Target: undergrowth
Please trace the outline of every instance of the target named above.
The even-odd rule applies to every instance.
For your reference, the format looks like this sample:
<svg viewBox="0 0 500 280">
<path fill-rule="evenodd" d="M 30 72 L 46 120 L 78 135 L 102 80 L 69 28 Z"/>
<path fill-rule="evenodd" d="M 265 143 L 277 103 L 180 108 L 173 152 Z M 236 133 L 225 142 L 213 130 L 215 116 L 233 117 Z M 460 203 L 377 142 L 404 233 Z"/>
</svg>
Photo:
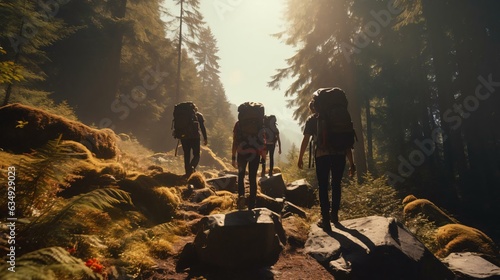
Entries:
<svg viewBox="0 0 500 280">
<path fill-rule="evenodd" d="M 402 206 L 397 195 L 397 191 L 392 187 L 388 185 L 385 177 L 374 178 L 369 172 L 363 177 L 363 181 L 360 183 L 355 180 L 347 180 L 343 183 L 342 190 L 341 209 L 340 214 L 342 219 L 350 219 L 368 216 L 377 215 L 387 217 L 394 217 L 401 221 L 402 219 Z"/>
</svg>

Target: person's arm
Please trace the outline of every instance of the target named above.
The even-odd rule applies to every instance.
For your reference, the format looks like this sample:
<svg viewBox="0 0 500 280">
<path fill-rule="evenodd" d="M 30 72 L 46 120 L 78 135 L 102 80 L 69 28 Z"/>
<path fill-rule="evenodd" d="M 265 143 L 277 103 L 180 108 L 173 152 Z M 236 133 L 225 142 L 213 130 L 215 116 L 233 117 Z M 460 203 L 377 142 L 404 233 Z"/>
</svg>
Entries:
<svg viewBox="0 0 500 280">
<path fill-rule="evenodd" d="M 281 146 L 281 142 L 279 133 L 278 132 L 277 137 L 278 149 L 278 153 L 280 154 L 282 153 Z"/>
<path fill-rule="evenodd" d="M 308 146 L 311 135 L 307 134 L 306 133 L 303 137 L 302 142 L 300 148 L 298 160 L 298 168 L 301 169 L 303 168 L 303 156 Z"/>
<path fill-rule="evenodd" d="M 200 125 L 200 129 L 202 133 L 204 141 L 204 145 L 207 145 L 208 141 L 207 138 L 207 134 L 206 129 L 204 123 L 204 118 L 202 114 L 198 112 L 197 111 L 198 120 Z"/>
<path fill-rule="evenodd" d="M 236 123 L 233 129 L 233 136 L 232 147 L 232 151 L 231 162 L 233 167 L 237 168 L 236 160 L 237 148 L 238 144 L 237 143 L 237 134 L 236 132 L 238 123 Z"/>
</svg>

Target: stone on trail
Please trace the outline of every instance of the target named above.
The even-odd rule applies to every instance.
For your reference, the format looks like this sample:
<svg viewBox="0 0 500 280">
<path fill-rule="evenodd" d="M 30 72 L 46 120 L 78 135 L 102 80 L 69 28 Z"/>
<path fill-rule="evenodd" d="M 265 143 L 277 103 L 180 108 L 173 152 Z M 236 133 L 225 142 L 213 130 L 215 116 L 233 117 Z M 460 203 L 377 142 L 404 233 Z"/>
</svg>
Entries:
<svg viewBox="0 0 500 280">
<path fill-rule="evenodd" d="M 356 219 L 343 221 L 339 224 L 332 225 L 333 232 L 327 233 L 313 223 L 307 242 L 306 240 L 305 251 L 329 269 L 336 279 L 403 279 L 416 280 L 425 279 L 434 280 L 455 279 L 455 275 L 440 261 L 411 233 L 401 224 L 392 218 L 376 216 L 370 216 Z"/>
<path fill-rule="evenodd" d="M 476 253 L 466 252 L 464 253 L 453 253 L 447 256 L 443 261 L 452 271 L 459 276 L 459 279 L 500 279 L 500 267 L 492 263 Z"/>
<path fill-rule="evenodd" d="M 259 179 L 259 183 L 262 193 L 274 198 L 281 198 L 285 197 L 285 195 L 286 185 L 284 181 L 281 173 L 277 173 L 270 177 L 263 177 Z"/>
<path fill-rule="evenodd" d="M 266 267 L 274 265 L 277 261 L 283 248 L 286 239 L 279 215 L 265 208 L 256 208 L 256 209 L 245 211 L 236 211 L 225 214 L 216 214 L 204 217 L 200 221 L 197 227 L 199 230 L 193 243 L 187 244 L 179 260 L 177 269 L 184 269 L 188 267 L 201 266 L 206 266 L 214 268 L 233 269 Z"/>
</svg>

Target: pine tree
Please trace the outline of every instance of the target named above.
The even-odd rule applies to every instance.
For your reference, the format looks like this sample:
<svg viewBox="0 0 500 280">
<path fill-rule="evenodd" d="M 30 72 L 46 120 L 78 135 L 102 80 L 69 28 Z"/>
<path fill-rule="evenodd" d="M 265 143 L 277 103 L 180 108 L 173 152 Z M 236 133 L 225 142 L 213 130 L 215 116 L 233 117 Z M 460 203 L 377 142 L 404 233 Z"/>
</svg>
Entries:
<svg viewBox="0 0 500 280">
<path fill-rule="evenodd" d="M 178 34 L 176 38 L 178 46 L 177 77 L 176 102 L 181 100 L 181 96 L 182 56 L 182 45 L 185 43 L 189 51 L 195 51 L 198 47 L 201 30 L 205 23 L 201 12 L 200 11 L 200 5 L 199 0 L 174 0 L 176 6 L 179 6 L 178 26 Z M 166 14 L 173 17 L 171 12 Z M 182 30 L 185 25 L 186 30 Z M 171 24 L 174 20 L 168 23 Z"/>
<path fill-rule="evenodd" d="M 41 2 L 14 0 L 8 0 L 0 2 L 0 16 L 3 20 L 3 24 L 0 27 L 0 44 L 6 53 L 4 59 L 9 66 L 10 75 L 15 78 L 6 84 L 4 91 L 3 105 L 7 105 L 11 101 L 11 96 L 14 92 L 18 97 L 25 98 L 37 95 L 44 99 L 48 97 L 48 92 L 39 91 L 37 85 L 46 78 L 46 73 L 43 72 L 41 66 L 48 61 L 44 48 L 72 33 L 74 29 L 67 26 L 61 19 L 57 17 L 57 13 L 60 6 L 57 4 L 49 6 Z"/>
</svg>

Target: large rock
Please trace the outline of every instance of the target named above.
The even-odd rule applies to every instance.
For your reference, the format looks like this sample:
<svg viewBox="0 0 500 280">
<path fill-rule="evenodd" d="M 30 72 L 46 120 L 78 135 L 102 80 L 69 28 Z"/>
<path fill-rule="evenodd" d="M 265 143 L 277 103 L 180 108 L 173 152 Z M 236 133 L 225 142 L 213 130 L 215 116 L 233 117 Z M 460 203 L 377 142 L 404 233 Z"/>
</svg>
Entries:
<svg viewBox="0 0 500 280">
<path fill-rule="evenodd" d="M 116 143 L 117 137 L 111 129 L 93 129 L 79 122 L 73 121 L 57 115 L 35 108 L 19 104 L 12 104 L 0 108 L 0 128 L 2 132 L 0 135 L 0 148 L 17 153 L 24 153 L 41 147 L 51 140 L 57 139 L 61 135 L 63 140 L 71 140 L 84 144 L 97 158 L 109 159 L 115 157 L 117 153 L 117 148 Z"/>
<path fill-rule="evenodd" d="M 317 196 L 315 192 L 313 187 L 304 179 L 299 180 L 295 181 L 286 185 L 285 196 L 286 200 L 298 206 L 303 207 L 311 208 L 313 206 L 317 203 Z"/>
<path fill-rule="evenodd" d="M 271 266 L 276 263 L 281 252 L 286 239 L 279 215 L 265 208 L 258 208 L 248 211 L 237 211 L 226 214 L 217 214 L 205 217 L 200 221 L 198 226 L 199 230 L 194 241 L 194 251 L 197 259 L 201 264 L 219 268 L 235 269 L 236 268 L 251 268 Z"/>
<path fill-rule="evenodd" d="M 271 197 L 276 198 L 281 198 L 285 197 L 285 192 L 286 186 L 282 177 L 282 173 L 277 173 L 270 177 L 262 177 L 259 181 L 261 192 Z"/>
<path fill-rule="evenodd" d="M 237 180 L 238 176 L 236 175 L 225 175 L 227 176 L 222 176 L 217 178 L 209 179 L 206 180 L 207 184 L 208 184 L 214 187 L 216 191 L 225 190 L 233 193 L 237 193 Z"/>
<path fill-rule="evenodd" d="M 490 262 L 482 257 L 476 253 L 467 252 L 463 253 L 452 253 L 442 261 L 458 276 L 458 279 L 500 279 L 500 267 Z"/>
<path fill-rule="evenodd" d="M 265 208 L 266 208 L 276 213 L 281 214 L 284 206 L 284 202 L 283 199 L 279 198 L 273 198 L 264 194 L 258 192 L 256 196 L 256 207 Z"/>
<path fill-rule="evenodd" d="M 418 239 L 394 219 L 377 216 L 372 216 L 357 219 L 342 221 L 342 225 L 336 225 L 331 233 L 327 233 L 315 225 L 311 225 L 311 231 L 305 245 L 305 251 L 327 267 L 336 279 L 434 279 L 438 280 L 455 279 L 454 274 L 429 251 L 425 247 Z"/>
</svg>

